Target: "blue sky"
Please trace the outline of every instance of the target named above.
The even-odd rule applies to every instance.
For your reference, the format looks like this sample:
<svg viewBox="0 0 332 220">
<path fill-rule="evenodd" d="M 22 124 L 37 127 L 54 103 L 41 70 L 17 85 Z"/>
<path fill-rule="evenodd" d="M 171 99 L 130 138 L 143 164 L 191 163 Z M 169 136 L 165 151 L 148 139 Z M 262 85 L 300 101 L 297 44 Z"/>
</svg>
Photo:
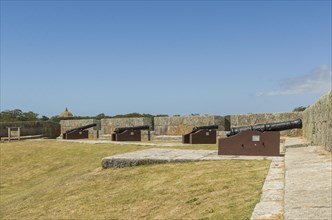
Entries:
<svg viewBox="0 0 332 220">
<path fill-rule="evenodd" d="M 213 114 L 222 115 L 267 112 L 283 112 L 292 111 L 295 107 L 312 105 L 318 98 L 331 90 L 331 1 L 123 1 L 1 1 L 1 110 L 20 108 L 24 111 L 33 111 L 42 115 L 51 116 L 59 114 L 66 106 L 74 115 L 93 116 L 103 112 L 107 115 L 124 114 L 134 112 L 156 114 L 182 115 L 197 114 Z"/>
</svg>

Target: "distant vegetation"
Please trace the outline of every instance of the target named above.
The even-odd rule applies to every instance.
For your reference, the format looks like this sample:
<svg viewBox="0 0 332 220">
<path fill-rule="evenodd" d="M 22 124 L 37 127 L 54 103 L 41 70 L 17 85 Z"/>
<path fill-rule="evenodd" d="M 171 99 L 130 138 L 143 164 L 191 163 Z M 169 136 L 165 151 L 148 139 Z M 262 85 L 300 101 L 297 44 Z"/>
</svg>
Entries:
<svg viewBox="0 0 332 220">
<path fill-rule="evenodd" d="M 23 112 L 22 110 L 18 109 L 13 109 L 15 110 L 10 110 L 2 111 L 0 114 L 0 121 L 2 122 L 6 122 L 25 121 L 45 121 L 49 120 L 49 118 L 45 116 L 39 117 L 37 116 L 40 115 L 31 111 L 27 112 Z"/>
<path fill-rule="evenodd" d="M 300 106 L 295 108 L 294 107 L 293 112 L 299 112 L 303 111 L 308 107 Z"/>
<path fill-rule="evenodd" d="M 19 109 L 15 109 L 13 110 L 7 110 L 0 112 L 0 122 L 5 122 L 26 121 L 47 121 L 58 122 L 62 119 L 58 115 L 50 117 L 50 118 L 46 116 L 37 117 L 40 115 L 37 113 L 35 113 L 31 111 L 27 112 L 23 112 L 23 111 Z M 157 117 L 169 116 L 165 114 L 152 115 L 150 114 L 131 113 L 127 114 L 123 114 L 112 116 L 108 116 L 103 113 L 101 113 L 95 116 L 74 116 L 67 119 L 99 119 L 99 120 L 103 118 L 124 118 L 145 117 L 150 118 Z"/>
</svg>

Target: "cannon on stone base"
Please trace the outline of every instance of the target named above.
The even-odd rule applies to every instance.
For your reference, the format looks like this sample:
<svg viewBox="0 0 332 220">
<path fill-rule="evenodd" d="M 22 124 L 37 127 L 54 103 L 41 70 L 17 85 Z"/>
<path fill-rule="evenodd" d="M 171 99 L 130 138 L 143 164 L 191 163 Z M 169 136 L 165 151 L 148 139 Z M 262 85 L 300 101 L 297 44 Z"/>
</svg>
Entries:
<svg viewBox="0 0 332 220">
<path fill-rule="evenodd" d="M 63 133 L 63 139 L 87 139 L 89 134 L 89 131 L 87 130 L 86 129 L 97 126 L 97 124 L 95 123 L 91 124 L 90 124 L 83 126 L 68 130 Z"/>
<path fill-rule="evenodd" d="M 150 141 L 150 127 L 148 126 L 138 126 L 134 127 L 120 127 L 115 129 L 113 134 L 112 135 L 112 141 L 141 141 L 141 130 L 149 130 L 148 133 L 148 138 Z"/>
<path fill-rule="evenodd" d="M 182 143 L 185 144 L 215 144 L 216 142 L 216 129 L 218 129 L 218 125 L 212 125 L 210 126 L 206 126 L 194 127 L 191 132 L 182 136 Z"/>
<path fill-rule="evenodd" d="M 230 132 L 227 134 L 228 138 L 222 138 L 218 139 L 218 155 L 241 155 L 264 156 L 280 156 L 280 131 L 292 129 L 298 129 L 302 128 L 302 123 L 301 119 L 296 119 L 298 120 L 291 121 L 268 124 L 261 124 L 253 126 L 248 126 L 238 127 L 232 128 Z"/>
</svg>

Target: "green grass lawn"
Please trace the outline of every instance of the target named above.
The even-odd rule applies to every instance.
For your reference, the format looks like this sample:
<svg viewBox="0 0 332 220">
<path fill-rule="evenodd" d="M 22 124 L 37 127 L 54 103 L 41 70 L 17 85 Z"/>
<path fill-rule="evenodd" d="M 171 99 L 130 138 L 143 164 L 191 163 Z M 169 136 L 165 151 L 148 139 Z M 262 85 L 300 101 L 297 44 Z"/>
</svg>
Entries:
<svg viewBox="0 0 332 220">
<path fill-rule="evenodd" d="M 144 146 L 104 144 L 85 144 L 51 141 L 20 141 L 22 142 L 1 143 L 0 219 L 7 219 L 150 219 L 249 219 L 256 203 L 259 201 L 262 186 L 269 167 L 270 161 L 215 161 L 172 164 L 151 165 L 118 169 L 110 169 L 102 170 L 101 165 L 101 159 L 106 156 L 149 148 Z M 216 149 L 215 145 L 190 145 L 180 148 L 197 149 Z"/>
</svg>

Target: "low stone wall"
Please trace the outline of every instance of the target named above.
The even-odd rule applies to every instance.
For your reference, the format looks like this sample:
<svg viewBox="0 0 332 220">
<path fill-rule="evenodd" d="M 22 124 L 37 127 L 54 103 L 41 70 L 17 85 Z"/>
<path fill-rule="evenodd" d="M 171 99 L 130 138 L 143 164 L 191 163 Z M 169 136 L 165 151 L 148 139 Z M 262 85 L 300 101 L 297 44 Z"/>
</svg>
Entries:
<svg viewBox="0 0 332 220">
<path fill-rule="evenodd" d="M 220 116 L 214 116 L 210 115 L 212 116 L 190 116 L 168 117 L 155 117 L 154 120 L 154 125 L 155 135 L 182 135 L 188 133 L 192 131 L 193 127 L 201 126 L 214 125 L 218 125 L 219 129 L 217 130 L 224 131 L 225 129 L 225 121 L 224 117 Z"/>
<path fill-rule="evenodd" d="M 302 118 L 302 112 L 286 112 L 284 113 L 267 113 L 255 114 L 251 114 L 231 115 L 226 117 L 228 117 L 230 121 L 231 127 L 246 126 L 254 125 L 259 124 L 273 123 L 286 121 L 295 120 L 299 118 L 303 119 Z M 281 131 L 281 135 L 288 136 L 302 136 L 302 129 L 290 129 L 292 130 Z"/>
<path fill-rule="evenodd" d="M 61 129 L 61 134 L 62 134 L 66 131 L 72 129 L 90 124 L 97 123 L 99 123 L 99 120 L 91 119 L 79 119 L 77 120 L 62 120 L 60 121 Z M 89 138 L 96 138 L 99 136 L 97 130 L 94 130 L 97 128 L 92 128 L 94 127 L 86 129 L 89 131 Z"/>
<path fill-rule="evenodd" d="M 116 127 L 124 127 L 141 126 L 146 125 L 150 126 L 151 130 L 153 130 L 153 120 L 150 118 L 104 118 L 106 119 L 101 119 L 101 130 L 100 134 L 103 135 L 108 135 L 112 134 Z"/>
<path fill-rule="evenodd" d="M 44 136 L 45 137 L 51 138 L 55 138 L 59 136 L 60 134 L 60 124 L 51 122 L 37 121 L 26 121 L 22 122 L 0 122 L 0 137 L 7 137 L 8 135 L 8 127 L 20 127 L 20 134 L 21 136 L 40 135 L 40 134 Z"/>
<path fill-rule="evenodd" d="M 311 142 L 311 144 L 323 146 L 325 147 L 325 149 L 332 152 L 332 90 L 329 93 L 319 99 L 316 103 L 312 105 L 303 112 L 303 135 L 307 140 Z"/>
</svg>

